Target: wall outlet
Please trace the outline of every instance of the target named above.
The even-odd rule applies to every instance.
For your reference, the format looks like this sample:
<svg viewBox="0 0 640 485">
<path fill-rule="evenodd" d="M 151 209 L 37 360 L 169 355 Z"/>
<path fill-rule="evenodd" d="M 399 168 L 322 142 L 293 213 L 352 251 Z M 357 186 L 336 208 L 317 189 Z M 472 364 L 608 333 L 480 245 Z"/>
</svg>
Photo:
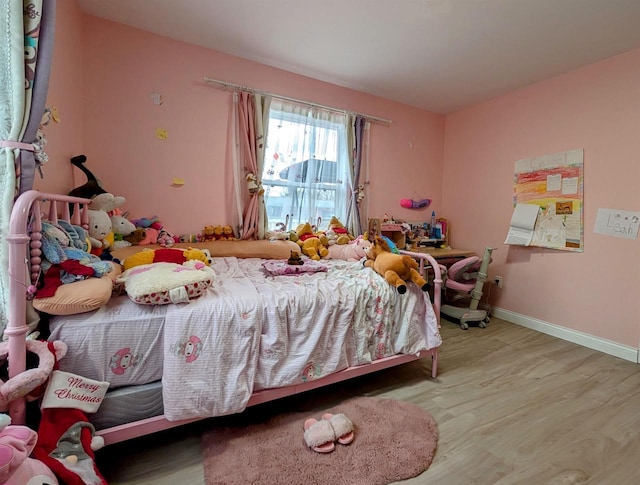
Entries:
<svg viewBox="0 0 640 485">
<path fill-rule="evenodd" d="M 493 279 L 493 283 L 499 288 L 503 288 L 503 280 L 502 276 L 494 276 Z"/>
</svg>

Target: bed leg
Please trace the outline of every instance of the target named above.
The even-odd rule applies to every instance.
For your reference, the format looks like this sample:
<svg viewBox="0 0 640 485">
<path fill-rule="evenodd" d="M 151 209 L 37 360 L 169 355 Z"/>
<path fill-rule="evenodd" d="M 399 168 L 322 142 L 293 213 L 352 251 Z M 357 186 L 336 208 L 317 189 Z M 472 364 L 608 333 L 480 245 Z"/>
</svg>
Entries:
<svg viewBox="0 0 640 485">
<path fill-rule="evenodd" d="M 432 378 L 436 378 L 437 377 L 438 357 L 438 350 L 434 349 L 431 354 L 432 360 L 432 373 L 431 371 Z"/>
</svg>

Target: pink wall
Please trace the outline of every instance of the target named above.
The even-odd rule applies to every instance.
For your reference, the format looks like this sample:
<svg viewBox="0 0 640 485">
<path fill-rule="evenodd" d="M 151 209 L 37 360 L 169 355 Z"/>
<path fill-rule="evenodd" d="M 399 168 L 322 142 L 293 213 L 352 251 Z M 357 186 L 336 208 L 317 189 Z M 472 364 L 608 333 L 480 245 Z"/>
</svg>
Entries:
<svg viewBox="0 0 640 485">
<path fill-rule="evenodd" d="M 489 101 L 446 117 L 443 196 L 443 210 L 453 220 L 453 245 L 480 251 L 487 245 L 497 247 L 490 273 L 504 276 L 504 289 L 493 291 L 493 303 L 499 307 L 551 323 L 637 348 L 640 338 L 640 279 L 638 275 L 640 256 L 638 241 L 609 237 L 593 233 L 596 211 L 600 208 L 640 211 L 640 197 L 634 183 L 640 179 L 640 50 L 635 50 Z M 503 244 L 513 208 L 513 184 L 514 162 L 519 159 L 554 153 L 575 148 L 584 148 L 584 253 L 579 253 L 507 246 Z"/>
<path fill-rule="evenodd" d="M 452 245 L 482 251 L 485 245 L 497 247 L 491 273 L 504 275 L 505 289 L 492 292 L 493 303 L 502 308 L 637 348 L 640 331 L 638 262 L 638 242 L 592 234 L 597 207 L 640 211 L 640 200 L 630 181 L 638 180 L 640 144 L 637 133 L 640 117 L 640 50 L 627 53 L 447 116 L 441 116 L 192 45 L 185 44 L 81 14 L 73 2 L 58 2 L 56 43 L 48 104 L 58 107 L 63 123 L 47 127 L 49 161 L 44 181 L 35 183 L 39 189 L 64 192 L 85 181 L 82 175 L 71 176 L 69 157 L 84 152 L 88 157 L 88 165 L 110 190 L 128 198 L 127 208 L 135 216 L 158 215 L 173 232 L 196 232 L 205 224 L 219 224 L 227 221 L 229 208 L 225 196 L 230 158 L 227 146 L 231 94 L 202 85 L 203 75 L 289 96 L 392 119 L 392 126 L 372 125 L 369 206 L 372 217 L 386 212 L 412 220 L 426 218 L 432 209 L 452 220 Z M 512 208 L 514 160 L 584 147 L 585 177 L 585 252 L 580 254 L 503 246 Z M 419 213 L 399 208 L 399 198 L 433 198 L 432 207 Z M 169 139 L 163 142 L 154 138 L 155 127 L 168 129 Z M 165 100 L 161 107 L 154 106 L 148 94 L 160 92 Z M 171 188 L 173 176 L 187 179 L 184 188 Z"/>
<path fill-rule="evenodd" d="M 66 193 L 73 187 L 72 176 L 72 167 L 68 160 L 73 156 L 83 152 L 84 123 L 83 114 L 83 44 L 84 30 L 82 26 L 83 15 L 74 2 L 68 1 L 58 1 L 56 13 L 56 30 L 47 103 L 47 107 L 56 107 L 61 119 L 60 123 L 51 123 L 44 129 L 47 140 L 46 152 L 50 158 L 43 170 L 45 178 L 41 179 L 36 173 L 34 188 L 57 193 Z M 76 179 L 83 183 L 85 179 L 81 176 Z"/>
<path fill-rule="evenodd" d="M 90 16 L 83 16 L 85 34 L 77 45 L 83 45 L 82 89 L 74 90 L 65 75 L 74 69 L 55 71 L 58 83 L 69 87 L 67 94 L 83 102 L 82 144 L 88 158 L 87 165 L 102 181 L 106 189 L 128 198 L 126 207 L 135 217 L 158 215 L 168 229 L 176 233 L 198 233 L 204 224 L 223 224 L 231 221 L 227 192 L 230 176 L 231 155 L 227 145 L 231 103 L 231 93 L 205 86 L 202 80 L 206 76 L 248 86 L 275 93 L 368 114 L 393 120 L 390 126 L 372 124 L 369 205 L 370 214 L 380 216 L 384 211 L 403 218 L 416 217 L 416 213 L 399 207 L 399 198 L 433 198 L 436 211 L 441 199 L 444 120 L 442 116 L 207 49 L 179 42 Z M 164 141 L 155 138 L 156 127 L 168 130 L 168 140 Z M 161 107 L 154 105 L 149 95 L 153 92 L 161 93 L 163 100 Z M 179 188 L 170 185 L 175 177 L 185 179 L 186 184 Z M 67 175 L 68 155 L 60 162 Z M 73 188 L 73 181 L 68 177 L 66 189 Z M 78 176 L 75 184 L 84 183 L 84 177 Z M 59 30 L 57 39 L 69 36 Z M 417 217 L 426 220 L 426 210 Z"/>
</svg>

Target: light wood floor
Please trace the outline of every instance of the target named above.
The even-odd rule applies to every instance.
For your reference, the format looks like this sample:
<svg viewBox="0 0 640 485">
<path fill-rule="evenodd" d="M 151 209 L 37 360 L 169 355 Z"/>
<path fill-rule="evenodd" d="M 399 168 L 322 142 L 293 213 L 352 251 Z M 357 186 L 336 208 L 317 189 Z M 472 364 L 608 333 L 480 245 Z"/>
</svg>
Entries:
<svg viewBox="0 0 640 485">
<path fill-rule="evenodd" d="M 439 377 L 431 380 L 428 360 L 416 362 L 301 395 L 249 409 L 246 413 L 269 413 L 324 409 L 356 395 L 390 397 L 414 403 L 427 409 L 438 421 L 440 438 L 434 462 L 424 474 L 402 483 L 448 485 L 485 484 L 567 485 L 571 484 L 640 485 L 640 365 L 629 362 L 493 318 L 487 329 L 472 328 L 465 332 L 443 319 Z M 98 452 L 98 465 L 110 484 L 203 485 L 200 444 L 200 432 L 217 423 L 214 418 L 181 429 L 110 446 Z M 295 477 L 284 477 L 288 485 L 297 485 Z"/>
</svg>

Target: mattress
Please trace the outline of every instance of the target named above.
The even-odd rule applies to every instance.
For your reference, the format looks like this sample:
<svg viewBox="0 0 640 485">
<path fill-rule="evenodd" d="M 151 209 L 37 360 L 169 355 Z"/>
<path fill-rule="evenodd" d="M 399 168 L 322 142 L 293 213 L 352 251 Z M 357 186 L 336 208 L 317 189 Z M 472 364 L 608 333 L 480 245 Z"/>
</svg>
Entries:
<svg viewBox="0 0 640 485">
<path fill-rule="evenodd" d="M 60 340 L 66 343 L 68 348 L 67 355 L 59 361 L 60 370 L 74 373 L 91 379 L 110 382 L 110 388 L 148 383 L 162 379 L 164 322 L 168 306 L 154 306 L 140 305 L 131 301 L 126 295 L 113 298 L 104 306 L 92 312 L 66 316 L 52 317 L 49 324 L 50 334 L 49 340 Z"/>
<path fill-rule="evenodd" d="M 175 305 L 148 306 L 134 303 L 125 296 L 114 298 L 102 308 L 90 313 L 53 318 L 50 323 L 50 340 L 62 340 L 68 345 L 68 353 L 60 362 L 60 369 L 94 379 L 109 382 L 111 390 L 125 386 L 147 384 L 162 380 L 164 388 L 164 412 L 175 419 L 226 414 L 242 410 L 253 391 L 297 384 L 322 377 L 342 369 L 397 354 L 412 354 L 441 345 L 436 318 L 427 294 L 413 284 L 409 284 L 407 293 L 401 295 L 378 274 L 358 263 L 328 260 L 326 272 L 294 275 L 272 275 L 265 270 L 262 259 L 214 258 L 212 266 L 218 277 L 211 288 L 194 302 Z M 187 355 L 183 342 L 192 343 L 194 354 Z M 186 404 L 184 395 L 190 396 L 192 403 Z M 231 380 L 237 385 L 227 386 Z"/>
<path fill-rule="evenodd" d="M 106 395 L 97 413 L 88 415 L 89 420 L 97 430 L 105 429 L 151 417 L 162 415 L 164 411 L 161 381 L 156 381 L 144 385 L 125 387 L 109 391 Z"/>
</svg>

